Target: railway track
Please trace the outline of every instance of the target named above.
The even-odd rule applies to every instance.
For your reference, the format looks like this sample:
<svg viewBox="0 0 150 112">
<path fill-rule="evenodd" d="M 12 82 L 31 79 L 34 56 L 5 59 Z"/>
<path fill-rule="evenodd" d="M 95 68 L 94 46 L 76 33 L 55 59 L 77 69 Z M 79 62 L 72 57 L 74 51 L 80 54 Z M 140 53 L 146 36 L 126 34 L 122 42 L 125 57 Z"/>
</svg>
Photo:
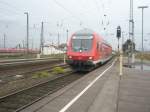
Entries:
<svg viewBox="0 0 150 112">
<path fill-rule="evenodd" d="M 69 74 L 62 75 L 50 80 L 43 83 L 38 84 L 34 86 L 19 91 L 0 98 L 0 112 L 18 112 L 24 108 L 36 102 L 46 96 L 53 93 L 67 85 L 80 78 L 85 75 L 81 74 L 78 74 L 73 72 L 71 73 L 67 73 Z"/>
<path fill-rule="evenodd" d="M 42 58 L 38 59 L 34 58 L 32 59 L 18 59 L 4 60 L 0 60 L 0 65 L 6 65 L 19 64 L 28 63 L 33 62 L 37 62 L 51 60 L 63 60 L 60 58 Z"/>
<path fill-rule="evenodd" d="M 64 60 L 60 59 L 56 59 L 58 58 L 54 59 L 50 59 L 38 60 L 27 61 L 19 62 L 3 63 L 0 63 L 0 71 L 1 69 L 5 69 L 9 68 L 10 69 L 16 67 L 22 67 L 30 65 L 44 64 L 46 64 L 47 63 L 59 61 L 60 62 L 61 60 L 61 62 Z"/>
<path fill-rule="evenodd" d="M 19 80 L 21 77 L 21 79 L 31 77 L 32 74 L 38 72 L 42 71 L 51 72 L 53 68 L 57 67 L 61 67 L 65 69 L 68 67 L 69 67 L 69 65 L 63 64 L 57 64 L 57 65 L 45 67 L 35 69 L 25 72 L 23 72 L 19 74 L 17 74 L 5 75 L 5 77 L 0 78 L 3 82 L 1 82 L 1 84 L 5 84 L 10 82 Z"/>
<path fill-rule="evenodd" d="M 59 60 L 54 60 L 56 61 L 50 61 L 42 63 L 33 63 L 25 65 L 16 66 L 10 67 L 0 67 L 0 80 L 6 79 L 6 78 L 15 76 L 16 75 L 28 73 L 36 71 L 44 70 L 53 67 L 51 66 L 56 66 L 54 65 L 59 64 L 63 62 Z"/>
</svg>

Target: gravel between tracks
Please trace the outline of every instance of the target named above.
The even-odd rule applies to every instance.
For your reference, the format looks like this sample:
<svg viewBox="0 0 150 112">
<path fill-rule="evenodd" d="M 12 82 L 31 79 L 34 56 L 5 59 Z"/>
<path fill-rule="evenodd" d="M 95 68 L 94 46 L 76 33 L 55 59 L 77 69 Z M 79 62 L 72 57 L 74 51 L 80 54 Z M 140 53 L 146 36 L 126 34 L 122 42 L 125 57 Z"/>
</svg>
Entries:
<svg viewBox="0 0 150 112">
<path fill-rule="evenodd" d="M 81 74 L 74 73 L 72 74 L 71 74 L 59 76 L 59 78 L 56 78 L 52 80 L 48 81 L 48 82 L 35 87 L 33 87 L 24 91 L 18 93 L 7 97 L 5 98 L 0 99 L 0 112 L 12 112 L 23 106 L 28 104 L 38 99 L 47 94 L 50 94 L 62 88 L 70 83 L 71 83 L 76 80 L 80 78 L 85 75 Z"/>
<path fill-rule="evenodd" d="M 27 63 L 20 65 L 5 66 L 0 66 L 0 79 L 2 80 L 6 77 L 8 77 L 20 74 L 31 71 L 44 68 L 49 66 L 53 66 L 55 64 L 62 63 L 62 61 L 58 60 L 54 60 L 52 61 L 38 62 L 31 63 Z"/>
<path fill-rule="evenodd" d="M 26 73 L 21 77 L 16 78 L 12 77 L 8 79 L 5 79 L 8 81 L 4 83 L 5 82 L 0 82 L 1 86 L 0 84 L 0 97 L 2 97 L 3 96 L 19 90 L 23 88 L 26 88 L 39 83 L 42 82 L 49 80 L 52 78 L 54 78 L 62 74 L 56 75 L 52 73 L 51 72 L 52 68 L 54 68 L 56 67 L 52 67 L 50 68 L 49 68 L 45 70 L 42 70 L 39 72 L 48 71 L 48 76 L 38 77 L 40 76 L 36 77 L 35 78 L 35 74 L 38 73 L 37 71 Z M 65 72 L 71 71 L 71 69 L 69 68 L 65 68 L 68 66 L 66 65 L 58 65 L 56 66 L 60 66 L 64 68 L 65 70 Z"/>
</svg>

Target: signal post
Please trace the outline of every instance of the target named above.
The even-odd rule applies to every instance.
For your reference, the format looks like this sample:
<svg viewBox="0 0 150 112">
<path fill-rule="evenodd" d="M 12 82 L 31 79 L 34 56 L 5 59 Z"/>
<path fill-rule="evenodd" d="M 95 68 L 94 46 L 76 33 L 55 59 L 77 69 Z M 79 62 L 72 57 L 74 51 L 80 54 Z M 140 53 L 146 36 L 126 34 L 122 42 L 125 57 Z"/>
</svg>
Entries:
<svg viewBox="0 0 150 112">
<path fill-rule="evenodd" d="M 118 54 L 119 58 L 119 63 L 120 61 L 119 68 L 119 75 L 122 76 L 123 72 L 123 61 L 122 54 L 123 56 L 122 50 L 123 49 L 119 47 L 119 40 L 121 37 L 121 27 L 119 25 L 117 28 L 117 32 L 118 46 L 118 52 L 119 56 Z"/>
</svg>

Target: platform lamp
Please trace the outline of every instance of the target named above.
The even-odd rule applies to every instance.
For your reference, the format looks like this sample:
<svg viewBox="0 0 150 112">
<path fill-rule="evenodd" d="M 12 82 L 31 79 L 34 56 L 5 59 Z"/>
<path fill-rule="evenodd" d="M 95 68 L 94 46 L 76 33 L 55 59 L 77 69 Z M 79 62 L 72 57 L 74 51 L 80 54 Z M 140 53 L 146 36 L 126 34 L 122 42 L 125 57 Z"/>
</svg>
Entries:
<svg viewBox="0 0 150 112">
<path fill-rule="evenodd" d="M 140 6 L 137 8 L 142 9 L 142 47 L 141 60 L 141 68 L 143 71 L 143 54 L 144 50 L 143 45 L 143 30 L 144 18 L 143 20 L 144 16 L 144 9 L 149 7 L 147 6 Z"/>
<path fill-rule="evenodd" d="M 64 49 L 64 64 L 66 64 L 66 54 L 67 46 L 68 38 L 68 34 L 69 30 L 67 28 L 66 33 L 67 33 L 66 37 L 67 35 L 66 42 L 66 49 Z"/>
</svg>

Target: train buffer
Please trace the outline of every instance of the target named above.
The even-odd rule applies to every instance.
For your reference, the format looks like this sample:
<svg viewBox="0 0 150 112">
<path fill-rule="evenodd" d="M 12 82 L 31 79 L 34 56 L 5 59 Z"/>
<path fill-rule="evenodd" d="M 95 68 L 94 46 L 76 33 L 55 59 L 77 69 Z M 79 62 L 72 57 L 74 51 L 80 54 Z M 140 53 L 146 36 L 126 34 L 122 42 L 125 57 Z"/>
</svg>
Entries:
<svg viewBox="0 0 150 112">
<path fill-rule="evenodd" d="M 89 73 L 80 79 L 74 82 L 53 94 L 52 94 L 37 102 L 21 111 L 22 112 L 150 112 L 150 86 L 149 88 L 150 82 L 150 71 L 146 71 L 136 70 L 132 68 L 123 68 L 123 74 L 120 79 L 118 67 L 119 63 L 117 62 L 113 63 L 113 64 L 109 62 L 105 65 Z"/>
</svg>

